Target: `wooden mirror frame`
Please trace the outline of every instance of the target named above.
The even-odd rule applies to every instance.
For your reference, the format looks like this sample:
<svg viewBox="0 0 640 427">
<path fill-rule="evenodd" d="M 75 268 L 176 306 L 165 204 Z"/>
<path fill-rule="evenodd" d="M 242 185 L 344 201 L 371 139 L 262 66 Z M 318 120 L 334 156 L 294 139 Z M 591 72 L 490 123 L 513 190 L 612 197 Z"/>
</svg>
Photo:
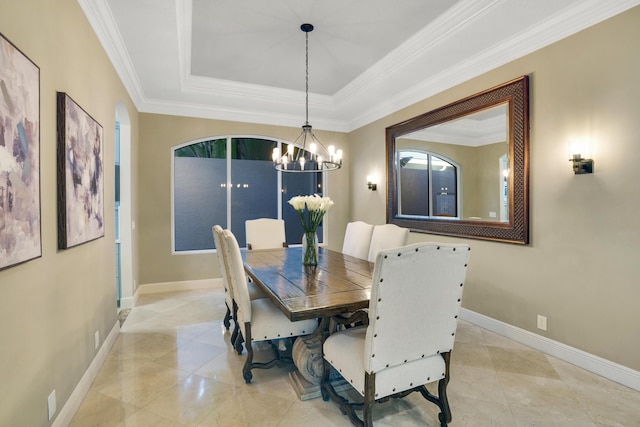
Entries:
<svg viewBox="0 0 640 427">
<path fill-rule="evenodd" d="M 528 75 L 519 78 L 386 128 L 387 196 L 387 222 L 418 232 L 522 244 L 529 244 L 529 88 Z M 462 117 L 506 102 L 508 103 L 509 125 L 509 165 L 511 172 L 509 178 L 509 222 L 496 222 L 454 219 L 402 217 L 398 215 L 397 182 L 397 174 L 395 162 L 396 138 L 435 125 Z"/>
</svg>

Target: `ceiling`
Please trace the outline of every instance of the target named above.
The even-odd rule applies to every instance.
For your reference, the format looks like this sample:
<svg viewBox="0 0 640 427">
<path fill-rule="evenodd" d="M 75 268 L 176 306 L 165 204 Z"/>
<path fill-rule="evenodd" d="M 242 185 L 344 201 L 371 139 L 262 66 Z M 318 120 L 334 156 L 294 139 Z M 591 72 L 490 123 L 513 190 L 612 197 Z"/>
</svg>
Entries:
<svg viewBox="0 0 640 427">
<path fill-rule="evenodd" d="M 405 0 L 399 1 L 373 0 L 78 0 L 139 111 L 145 112 L 300 127 L 305 119 L 305 34 L 299 29 L 302 23 L 312 23 L 315 28 L 309 35 L 309 122 L 318 130 L 350 131 L 561 39 L 639 4 L 640 0 Z"/>
</svg>

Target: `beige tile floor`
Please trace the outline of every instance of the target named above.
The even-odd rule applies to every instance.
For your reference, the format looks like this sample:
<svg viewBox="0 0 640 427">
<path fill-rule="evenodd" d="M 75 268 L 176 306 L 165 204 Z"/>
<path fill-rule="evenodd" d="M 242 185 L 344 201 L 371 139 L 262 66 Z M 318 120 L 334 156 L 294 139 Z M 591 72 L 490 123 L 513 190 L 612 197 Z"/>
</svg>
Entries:
<svg viewBox="0 0 640 427">
<path fill-rule="evenodd" d="M 142 296 L 123 324 L 119 337 L 71 423 L 73 427 L 104 426 L 124 427 L 233 426 L 346 426 L 351 425 L 333 403 L 318 399 L 301 402 L 289 383 L 286 369 L 254 370 L 254 380 L 249 386 L 242 380 L 241 369 L 245 357 L 234 353 L 229 344 L 229 332 L 225 331 L 221 321 L 226 310 L 221 290 L 200 290 L 146 295 Z M 468 323 L 460 322 L 456 345 L 452 354 L 451 381 L 448 388 L 453 417 L 452 426 L 561 426 L 565 427 L 640 426 L 640 393 Z M 374 425 L 379 426 L 438 426 L 436 406 L 414 393 L 404 399 L 377 405 L 374 411 Z"/>
</svg>

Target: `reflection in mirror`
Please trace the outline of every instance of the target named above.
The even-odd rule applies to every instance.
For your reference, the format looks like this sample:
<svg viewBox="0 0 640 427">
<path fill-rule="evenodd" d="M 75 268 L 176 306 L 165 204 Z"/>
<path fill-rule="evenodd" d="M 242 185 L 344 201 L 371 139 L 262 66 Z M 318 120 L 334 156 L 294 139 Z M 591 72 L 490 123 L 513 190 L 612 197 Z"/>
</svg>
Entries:
<svg viewBox="0 0 640 427">
<path fill-rule="evenodd" d="M 488 109 L 418 131 L 396 137 L 397 184 L 399 189 L 398 216 L 433 217 L 508 222 L 508 183 L 505 177 L 508 173 L 508 103 L 503 103 Z"/>
<path fill-rule="evenodd" d="M 388 191 L 387 222 L 410 228 L 415 231 L 528 244 L 528 76 L 520 78 L 387 128 Z"/>
</svg>

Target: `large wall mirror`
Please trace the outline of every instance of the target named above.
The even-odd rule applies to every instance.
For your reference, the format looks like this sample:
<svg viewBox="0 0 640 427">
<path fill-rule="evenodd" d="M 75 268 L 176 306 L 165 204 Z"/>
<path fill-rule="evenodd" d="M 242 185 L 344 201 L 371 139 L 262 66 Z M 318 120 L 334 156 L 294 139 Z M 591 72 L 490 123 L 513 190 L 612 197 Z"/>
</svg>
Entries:
<svg viewBox="0 0 640 427">
<path fill-rule="evenodd" d="M 419 232 L 484 239 L 523 244 L 527 244 L 529 239 L 529 224 L 528 220 L 529 136 L 528 75 L 514 80 L 387 128 L 387 222 Z"/>
</svg>

